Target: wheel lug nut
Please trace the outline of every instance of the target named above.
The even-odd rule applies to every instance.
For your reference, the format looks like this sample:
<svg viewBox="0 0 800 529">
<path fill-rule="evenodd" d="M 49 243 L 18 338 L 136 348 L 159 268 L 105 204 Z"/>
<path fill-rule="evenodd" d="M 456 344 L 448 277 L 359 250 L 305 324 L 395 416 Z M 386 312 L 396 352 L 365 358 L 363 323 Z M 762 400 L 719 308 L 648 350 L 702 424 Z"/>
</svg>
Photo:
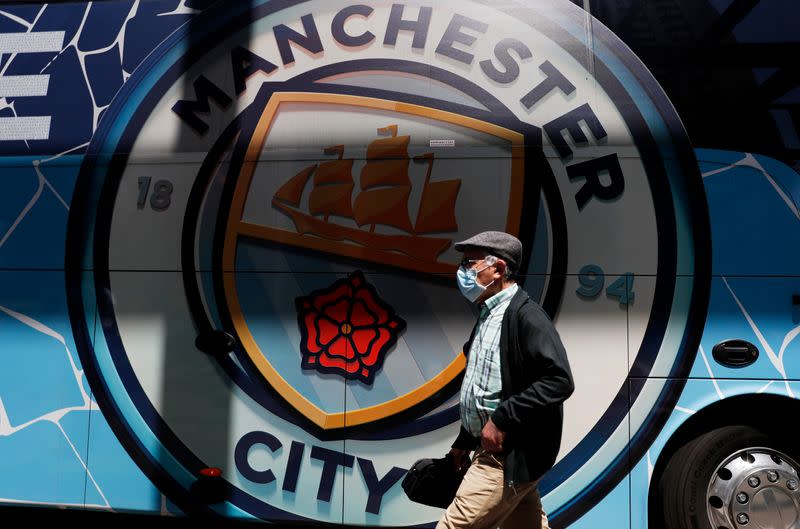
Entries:
<svg viewBox="0 0 800 529">
<path fill-rule="evenodd" d="M 743 504 L 747 503 L 747 502 L 749 498 L 747 494 L 743 492 L 741 492 L 737 494 L 736 498 L 739 503 Z"/>
<path fill-rule="evenodd" d="M 787 486 L 790 490 L 794 490 L 793 491 L 798 489 L 798 481 L 794 479 L 789 479 L 787 482 Z"/>
<path fill-rule="evenodd" d="M 768 471 L 767 476 L 768 480 L 773 483 L 777 482 L 778 478 L 779 477 L 777 472 L 773 471 Z"/>
<path fill-rule="evenodd" d="M 755 476 L 750 476 L 747 481 L 749 485 L 753 488 L 759 487 L 760 483 L 760 482 L 759 478 Z"/>
<path fill-rule="evenodd" d="M 737 515 L 737 522 L 741 525 L 745 525 L 749 522 L 749 518 L 748 515 L 744 513 L 741 513 Z"/>
</svg>

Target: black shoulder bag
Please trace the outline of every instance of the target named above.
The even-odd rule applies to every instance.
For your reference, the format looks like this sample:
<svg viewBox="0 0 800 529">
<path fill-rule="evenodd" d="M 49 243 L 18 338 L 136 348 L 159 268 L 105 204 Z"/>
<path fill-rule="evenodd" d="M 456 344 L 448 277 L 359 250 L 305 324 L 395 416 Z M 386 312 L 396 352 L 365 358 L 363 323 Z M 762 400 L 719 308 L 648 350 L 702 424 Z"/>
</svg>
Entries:
<svg viewBox="0 0 800 529">
<path fill-rule="evenodd" d="M 434 459 L 427 458 L 416 461 L 403 479 L 402 486 L 406 494 L 412 501 L 433 507 L 446 508 L 452 501 L 469 466 L 469 462 L 459 470 L 455 469 L 452 454 L 447 454 L 444 458 Z"/>
</svg>

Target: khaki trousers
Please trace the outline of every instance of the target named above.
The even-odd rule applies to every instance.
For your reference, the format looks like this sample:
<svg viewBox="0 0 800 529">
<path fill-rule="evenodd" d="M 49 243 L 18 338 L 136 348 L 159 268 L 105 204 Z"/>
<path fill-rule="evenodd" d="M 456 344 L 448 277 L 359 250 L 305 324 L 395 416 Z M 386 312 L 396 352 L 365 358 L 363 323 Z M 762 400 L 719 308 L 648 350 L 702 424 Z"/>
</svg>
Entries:
<svg viewBox="0 0 800 529">
<path fill-rule="evenodd" d="M 478 449 L 454 499 L 438 523 L 435 529 L 549 529 L 548 520 L 542 508 L 536 482 L 509 487 L 504 483 L 503 457 Z"/>
</svg>

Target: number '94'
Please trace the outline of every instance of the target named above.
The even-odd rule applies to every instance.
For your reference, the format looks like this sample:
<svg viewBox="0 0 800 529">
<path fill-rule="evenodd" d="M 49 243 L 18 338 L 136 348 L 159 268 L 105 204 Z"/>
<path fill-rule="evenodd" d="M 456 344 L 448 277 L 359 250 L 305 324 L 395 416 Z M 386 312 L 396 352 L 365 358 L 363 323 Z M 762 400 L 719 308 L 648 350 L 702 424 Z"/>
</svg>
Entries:
<svg viewBox="0 0 800 529">
<path fill-rule="evenodd" d="M 596 298 L 602 291 L 605 286 L 606 279 L 604 271 L 597 265 L 590 264 L 583 267 L 579 273 L 579 281 L 581 286 L 575 292 L 581 297 L 589 299 Z M 607 296 L 618 299 L 620 305 L 625 306 L 632 302 L 635 296 L 633 291 L 634 273 L 626 273 L 616 278 L 606 289 Z"/>
</svg>

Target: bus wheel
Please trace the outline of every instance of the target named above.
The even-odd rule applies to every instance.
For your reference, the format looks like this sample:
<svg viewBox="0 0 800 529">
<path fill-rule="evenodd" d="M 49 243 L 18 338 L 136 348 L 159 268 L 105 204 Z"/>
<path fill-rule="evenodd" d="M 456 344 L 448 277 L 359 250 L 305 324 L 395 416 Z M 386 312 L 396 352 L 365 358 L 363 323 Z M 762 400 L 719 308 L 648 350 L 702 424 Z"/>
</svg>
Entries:
<svg viewBox="0 0 800 529">
<path fill-rule="evenodd" d="M 667 465 L 658 483 L 665 529 L 692 529 L 795 528 L 800 527 L 800 479 L 797 464 L 783 452 L 777 449 L 769 436 L 749 426 L 727 426 L 713 430 L 693 439 L 676 451 Z"/>
</svg>

